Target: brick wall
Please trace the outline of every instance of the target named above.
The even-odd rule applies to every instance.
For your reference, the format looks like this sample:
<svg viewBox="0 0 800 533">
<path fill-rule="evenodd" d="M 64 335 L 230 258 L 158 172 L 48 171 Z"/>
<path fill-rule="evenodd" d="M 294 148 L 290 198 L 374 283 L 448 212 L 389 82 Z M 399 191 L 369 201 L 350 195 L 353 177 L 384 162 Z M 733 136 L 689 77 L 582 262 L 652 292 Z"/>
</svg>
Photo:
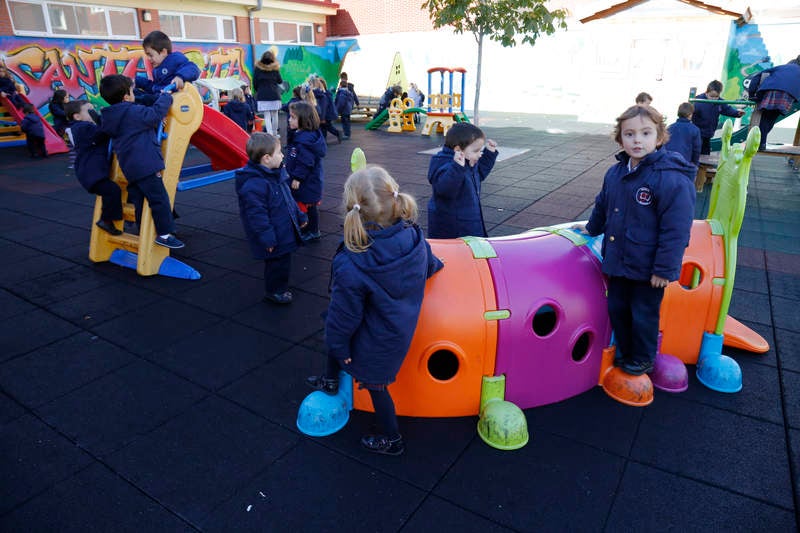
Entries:
<svg viewBox="0 0 800 533">
<path fill-rule="evenodd" d="M 4 1 L 0 7 L 0 35 L 13 35 L 13 30 L 11 21 L 9 13 L 6 7 L 6 2 Z"/>
<path fill-rule="evenodd" d="M 143 8 L 137 8 L 137 15 L 140 27 L 140 32 L 143 39 L 146 36 L 152 31 L 161 29 L 159 19 L 159 15 L 157 10 L 153 9 L 145 9 L 150 12 L 152 18 L 150 22 L 147 22 L 142 19 L 142 12 L 146 10 Z"/>
<path fill-rule="evenodd" d="M 234 19 L 235 23 L 236 39 L 239 43 L 243 45 L 247 45 L 251 44 L 250 31 L 250 23 L 248 17 L 235 16 Z"/>
<path fill-rule="evenodd" d="M 328 17 L 328 35 L 334 37 L 364 35 L 384 33 L 425 31 L 433 30 L 433 27 L 427 12 L 421 8 L 423 0 L 387 0 L 380 2 L 372 0 L 336 0 L 340 7 L 336 15 Z"/>
</svg>

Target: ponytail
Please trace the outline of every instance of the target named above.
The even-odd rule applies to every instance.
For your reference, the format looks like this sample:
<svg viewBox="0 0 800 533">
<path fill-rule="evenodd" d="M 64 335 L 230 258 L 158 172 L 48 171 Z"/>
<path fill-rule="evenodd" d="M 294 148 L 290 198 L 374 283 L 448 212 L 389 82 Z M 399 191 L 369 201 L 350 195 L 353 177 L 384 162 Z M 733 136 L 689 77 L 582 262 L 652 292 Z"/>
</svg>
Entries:
<svg viewBox="0 0 800 533">
<path fill-rule="evenodd" d="M 360 253 L 365 251 L 369 248 L 371 241 L 362 221 L 359 204 L 355 203 L 352 208 L 347 211 L 345 215 L 344 226 L 344 243 L 347 249 L 355 253 Z"/>
</svg>

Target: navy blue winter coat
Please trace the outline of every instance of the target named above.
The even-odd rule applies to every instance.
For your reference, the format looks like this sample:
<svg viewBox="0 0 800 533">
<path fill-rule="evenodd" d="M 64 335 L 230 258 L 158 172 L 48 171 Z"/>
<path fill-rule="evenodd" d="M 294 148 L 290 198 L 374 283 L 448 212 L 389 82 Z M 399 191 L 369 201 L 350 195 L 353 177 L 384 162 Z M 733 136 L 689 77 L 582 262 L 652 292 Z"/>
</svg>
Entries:
<svg viewBox="0 0 800 533">
<path fill-rule="evenodd" d="M 718 125 L 720 114 L 727 116 L 735 117 L 739 117 L 739 111 L 728 104 L 716 104 L 695 102 L 692 121 L 700 130 L 702 137 L 709 138 L 713 137 Z M 709 99 L 705 92 L 696 97 L 699 99 Z"/>
<path fill-rule="evenodd" d="M 271 169 L 248 160 L 247 165 L 236 172 L 235 184 L 240 210 L 240 216 L 254 259 L 262 259 L 282 256 L 295 250 L 302 241 L 300 226 L 306 222 L 306 215 L 300 211 L 292 197 L 289 186 L 288 176 L 283 168 Z M 270 248 L 274 249 L 270 252 L 266 251 Z"/>
<path fill-rule="evenodd" d="M 53 119 L 53 127 L 60 135 L 63 134 L 67 126 L 68 122 L 64 109 L 63 104 L 55 103 L 51 101 L 49 105 L 50 113 Z"/>
<path fill-rule="evenodd" d="M 338 117 L 333 101 L 329 92 L 319 88 L 315 88 L 313 91 L 317 102 L 317 110 L 321 121 L 331 122 L 337 119 Z"/>
<path fill-rule="evenodd" d="M 355 101 L 355 96 L 348 88 L 339 88 L 336 94 L 335 103 L 336 111 L 341 115 L 350 115 L 352 111 Z"/>
<path fill-rule="evenodd" d="M 160 142 L 157 138 L 157 128 L 167 114 L 172 103 L 172 95 L 162 92 L 151 107 L 124 101 L 102 109 L 102 124 L 99 129 L 111 137 L 113 149 L 117 156 L 120 167 L 127 180 L 133 183 L 143 178 L 159 172 L 165 168 L 161 150 Z"/>
<path fill-rule="evenodd" d="M 791 63 L 782 65 L 769 69 L 770 75 L 763 79 L 758 89 L 758 93 L 771 90 L 778 90 L 783 91 L 789 94 L 796 100 L 800 100 L 800 66 Z"/>
<path fill-rule="evenodd" d="M 429 167 L 428 180 L 433 187 L 433 193 L 428 204 L 428 237 L 433 238 L 456 238 L 466 236 L 486 237 L 487 234 L 480 203 L 481 182 L 487 178 L 495 163 L 498 152 L 485 150 L 475 166 L 471 167 L 467 161 L 463 167 L 454 161 L 454 149 L 444 146 L 441 151 L 432 157 Z"/>
<path fill-rule="evenodd" d="M 20 123 L 20 129 L 28 136 L 43 138 L 45 137 L 43 122 L 39 115 L 34 112 L 25 115 Z"/>
<path fill-rule="evenodd" d="M 604 234 L 602 247 L 603 259 L 602 270 L 606 275 L 623 277 L 634 280 L 647 281 L 654 275 L 673 281 L 678 279 L 684 251 L 689 242 L 695 202 L 694 179 L 696 168 L 674 153 L 662 148 L 646 156 L 632 172 L 628 171 L 629 156 L 623 151 L 616 156 L 619 162 L 607 171 L 601 191 L 595 199 L 595 205 L 586 227 L 590 235 Z"/>
<path fill-rule="evenodd" d="M 184 80 L 184 82 L 192 82 L 198 79 L 200 75 L 200 70 L 198 66 L 187 58 L 182 52 L 173 52 L 168 54 L 159 66 L 153 68 L 153 79 L 151 80 L 146 76 L 136 76 L 135 80 L 136 88 L 144 90 L 146 92 L 154 94 L 160 93 L 162 89 L 171 84 L 173 79 L 177 76 Z"/>
<path fill-rule="evenodd" d="M 75 173 L 80 183 L 87 191 L 100 181 L 109 178 L 110 168 L 109 152 L 108 151 L 109 139 L 107 135 L 101 132 L 95 123 L 87 121 L 73 121 L 69 127 L 70 134 L 76 154 L 75 163 Z"/>
<path fill-rule="evenodd" d="M 702 141 L 699 128 L 692 123 L 689 119 L 681 117 L 677 119 L 678 120 L 667 128 L 671 139 L 663 146 L 667 149 L 681 154 L 685 160 L 697 166 L 699 163 L 699 159 Z"/>
<path fill-rule="evenodd" d="M 279 87 L 283 80 L 280 74 L 280 65 L 276 62 L 265 64 L 258 60 L 253 71 L 253 85 L 255 92 L 255 99 L 258 101 L 277 101 L 281 100 L 281 93 Z"/>
<path fill-rule="evenodd" d="M 402 220 L 384 229 L 368 230 L 373 243 L 365 252 L 355 253 L 340 245 L 332 264 L 331 296 L 326 322 L 325 336 L 329 354 L 340 361 L 351 358 L 352 362 L 342 367 L 359 382 L 376 386 L 393 383 L 409 348 L 420 313 L 426 280 L 444 266 L 434 255 L 420 228 Z"/>
<path fill-rule="evenodd" d="M 230 100 L 223 108 L 223 113 L 240 126 L 244 131 L 249 132 L 250 130 L 250 124 L 252 124 L 254 120 L 254 115 L 247 103 L 235 100 Z"/>
<path fill-rule="evenodd" d="M 296 190 L 292 190 L 293 197 L 299 202 L 310 204 L 320 202 L 322 194 L 324 179 L 322 164 L 322 158 L 327 154 L 327 146 L 320 130 L 298 130 L 294 133 L 291 143 L 287 147 L 285 165 L 290 177 L 299 181 L 301 186 Z"/>
</svg>

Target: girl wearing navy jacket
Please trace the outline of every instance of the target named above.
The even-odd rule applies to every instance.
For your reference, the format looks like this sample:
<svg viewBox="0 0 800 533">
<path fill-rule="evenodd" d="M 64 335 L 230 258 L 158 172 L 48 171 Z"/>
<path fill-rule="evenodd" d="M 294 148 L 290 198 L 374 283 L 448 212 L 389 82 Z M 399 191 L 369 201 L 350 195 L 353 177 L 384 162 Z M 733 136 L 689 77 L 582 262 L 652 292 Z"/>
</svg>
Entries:
<svg viewBox="0 0 800 533">
<path fill-rule="evenodd" d="M 661 113 L 648 106 L 633 106 L 616 119 L 615 139 L 625 150 L 617 155 L 618 162 L 608 170 L 585 230 L 590 235 L 604 234 L 602 246 L 602 272 L 608 276 L 608 310 L 616 341 L 615 365 L 632 376 L 651 372 L 656 356 L 660 307 L 666 285 L 679 277 L 684 251 L 689 242 L 694 210 L 695 196 L 693 185 L 696 168 L 676 153 L 661 147 L 668 138 Z"/>
<path fill-rule="evenodd" d="M 289 288 L 289 279 L 291 264 L 291 254 L 301 242 L 301 228 L 306 224 L 306 218 L 293 200 L 288 184 L 289 177 L 282 166 L 283 158 L 280 142 L 275 136 L 259 132 L 253 134 L 247 142 L 246 149 L 249 160 L 246 166 L 236 172 L 236 187 L 242 223 L 254 258 L 264 260 L 265 295 L 263 301 L 284 304 L 291 303 L 293 296 Z"/>
<path fill-rule="evenodd" d="M 308 214 L 308 225 L 303 238 L 306 242 L 320 239 L 318 204 L 321 199 L 324 179 L 322 164 L 322 158 L 327 154 L 327 148 L 322 134 L 319 129 L 319 120 L 316 110 L 309 104 L 305 102 L 295 102 L 289 106 L 289 128 L 296 130 L 286 151 L 286 168 L 291 179 L 292 194 L 302 210 Z"/>
<path fill-rule="evenodd" d="M 481 183 L 487 178 L 495 163 L 498 154 L 496 142 L 486 139 L 483 132 L 474 125 L 467 123 L 457 123 L 448 130 L 442 150 L 432 158 L 429 166 L 428 179 L 433 188 L 433 193 L 428 205 L 428 234 L 430 238 L 456 238 L 467 236 L 487 237 L 487 233 L 480 204 Z"/>
<path fill-rule="evenodd" d="M 250 106 L 246 103 L 243 91 L 239 88 L 236 88 L 231 91 L 231 97 L 222 110 L 224 114 L 241 127 L 244 131 L 249 133 L 252 129 L 253 123 L 255 118 Z"/>
<path fill-rule="evenodd" d="M 370 395 L 382 433 L 363 436 L 360 443 L 368 450 L 379 454 L 398 455 L 404 452 L 404 442 L 399 431 L 394 403 L 387 388 L 394 381 L 409 348 L 420 313 L 426 280 L 444 266 L 435 256 L 416 223 L 417 205 L 413 197 L 399 191 L 398 183 L 381 167 L 369 166 L 352 174 L 344 185 L 344 238 L 333 260 L 330 303 L 326 319 L 325 334 L 328 356 L 325 375 L 311 376 L 305 381 L 313 388 L 331 394 L 338 393 L 340 368 L 351 375 Z"/>
<path fill-rule="evenodd" d="M 68 117 L 65 112 L 64 105 L 71 100 L 66 90 L 62 89 L 56 89 L 50 101 L 49 106 L 50 113 L 53 119 L 53 127 L 59 136 L 64 136 L 68 121 Z"/>
</svg>

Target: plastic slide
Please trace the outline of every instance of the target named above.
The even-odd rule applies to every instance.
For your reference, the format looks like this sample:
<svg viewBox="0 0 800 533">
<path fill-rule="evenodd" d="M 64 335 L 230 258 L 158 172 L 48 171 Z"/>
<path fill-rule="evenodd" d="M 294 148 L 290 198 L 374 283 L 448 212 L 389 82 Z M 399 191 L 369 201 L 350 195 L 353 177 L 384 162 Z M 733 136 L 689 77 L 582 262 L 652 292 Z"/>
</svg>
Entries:
<svg viewBox="0 0 800 533">
<path fill-rule="evenodd" d="M 50 123 L 44 119 L 37 108 L 34 106 L 36 114 L 42 119 L 45 135 L 45 145 L 48 154 L 67 153 L 69 150 L 63 138 L 58 135 Z M 24 113 L 18 109 L 5 97 L 0 97 L 2 103 L 13 119 L 19 125 L 24 117 Z M 19 94 L 26 103 L 30 103 L 25 94 Z"/>
<path fill-rule="evenodd" d="M 743 124 L 739 129 L 734 131 L 732 137 L 732 142 L 737 143 L 746 141 L 749 129 L 749 124 Z M 780 115 L 776 121 L 776 123 L 791 116 L 800 110 L 800 102 L 795 102 L 795 103 L 788 115 Z M 711 151 L 714 152 L 720 151 L 721 147 L 721 137 L 716 137 L 711 139 Z"/>
<path fill-rule="evenodd" d="M 243 130 L 234 122 L 222 113 L 204 104 L 203 109 L 203 118 L 200 126 L 191 139 L 191 143 L 210 158 L 212 170 L 230 170 L 240 168 L 247 164 L 246 144 L 249 138 L 248 133 Z"/>
<path fill-rule="evenodd" d="M 369 130 L 373 130 L 377 129 L 389 118 L 388 109 L 384 109 L 384 110 L 365 125 L 365 129 Z"/>
</svg>

